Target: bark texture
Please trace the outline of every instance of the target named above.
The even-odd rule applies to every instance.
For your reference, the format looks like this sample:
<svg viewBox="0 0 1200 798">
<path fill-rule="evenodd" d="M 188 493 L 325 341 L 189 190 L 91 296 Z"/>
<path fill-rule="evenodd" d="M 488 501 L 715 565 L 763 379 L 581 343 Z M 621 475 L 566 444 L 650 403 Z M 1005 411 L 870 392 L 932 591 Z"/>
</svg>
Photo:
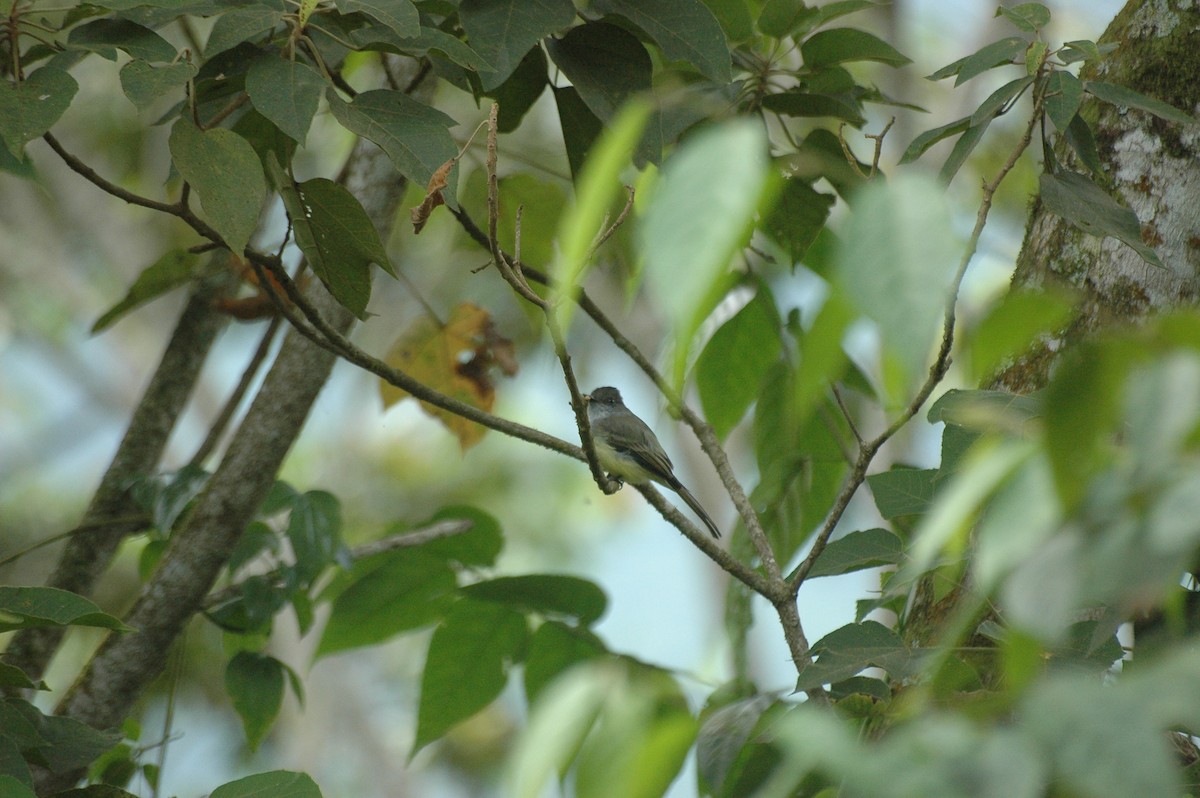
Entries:
<svg viewBox="0 0 1200 798">
<path fill-rule="evenodd" d="M 1082 296 L 1078 314 L 1059 338 L 1046 341 L 1000 375 L 993 386 L 1025 394 L 1044 385 L 1057 352 L 1077 338 L 1114 323 L 1130 321 L 1180 305 L 1194 304 L 1200 294 L 1200 126 L 1165 122 L 1145 112 L 1091 101 L 1080 111 L 1093 128 L 1111 194 L 1134 211 L 1142 225 L 1142 240 L 1157 252 L 1165 268 L 1148 265 L 1134 250 L 1113 238 L 1097 239 L 1050 213 L 1035 199 L 1013 282 L 1014 288 L 1070 287 Z M 1162 0 L 1131 0 L 1113 21 L 1099 41 L 1116 43 L 1118 47 L 1096 67 L 1085 70 L 1081 77 L 1125 86 L 1196 115 L 1200 100 L 1200 5 Z M 1087 172 L 1060 141 L 1055 148 L 1060 161 L 1075 171 Z"/>
</svg>

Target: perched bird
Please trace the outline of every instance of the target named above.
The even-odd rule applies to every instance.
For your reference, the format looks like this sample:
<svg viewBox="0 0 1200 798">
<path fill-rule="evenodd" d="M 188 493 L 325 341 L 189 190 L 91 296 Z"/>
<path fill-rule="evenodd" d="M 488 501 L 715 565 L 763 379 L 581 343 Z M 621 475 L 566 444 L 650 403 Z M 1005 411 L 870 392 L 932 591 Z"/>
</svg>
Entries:
<svg viewBox="0 0 1200 798">
<path fill-rule="evenodd" d="M 651 428 L 626 407 L 618 390 L 612 387 L 600 387 L 585 395 L 588 417 L 599 464 L 610 476 L 638 486 L 653 480 L 675 491 L 705 524 L 716 539 L 720 537 L 719 529 L 694 496 L 673 473 L 673 465 Z"/>
</svg>

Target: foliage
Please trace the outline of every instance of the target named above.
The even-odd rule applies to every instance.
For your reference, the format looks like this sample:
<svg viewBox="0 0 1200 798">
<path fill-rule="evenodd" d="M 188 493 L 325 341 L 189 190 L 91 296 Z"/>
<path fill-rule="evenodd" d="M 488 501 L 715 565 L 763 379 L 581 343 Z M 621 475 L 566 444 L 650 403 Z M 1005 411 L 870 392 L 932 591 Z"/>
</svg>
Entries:
<svg viewBox="0 0 1200 798">
<path fill-rule="evenodd" d="M 581 459 L 588 456 L 572 445 L 493 416 L 493 371 L 515 372 L 517 357 L 485 308 L 462 301 L 442 319 L 428 304 L 382 362 L 332 332 L 283 265 L 299 259 L 344 309 L 366 320 L 375 267 L 398 277 L 373 215 L 343 181 L 295 174 L 315 118 L 324 108 L 341 129 L 376 143 L 394 168 L 427 194 L 413 218 L 416 235 L 435 212 L 448 214 L 492 256 L 498 274 L 545 318 L 578 412 L 582 409 L 565 338 L 576 312 L 599 321 L 698 435 L 743 513 L 728 554 L 648 490 L 645 495 L 731 575 L 731 640 L 742 647 L 751 619 L 734 611 L 751 590 L 775 606 L 797 665 L 797 696 L 760 693 L 742 666 L 694 712 L 677 675 L 611 650 L 594 628 L 609 600 L 597 584 L 561 574 L 497 574 L 504 539 L 498 521 L 474 507 L 447 507 L 423 525 L 395 524 L 378 548 L 351 549 L 342 540 L 340 499 L 277 482 L 223 563 L 225 587 L 197 608 L 229 641 L 223 681 L 252 749 L 267 739 L 287 689 L 303 698 L 302 678 L 266 650 L 276 618 L 289 607 L 322 657 L 431 628 L 414 740 L 420 750 L 493 703 L 519 673 L 531 715 L 507 770 L 513 795 L 534 796 L 568 772 L 575 795 L 661 796 L 694 750 L 701 791 L 712 796 L 1180 794 L 1189 775 L 1173 758 L 1168 732 L 1200 733 L 1199 654 L 1183 634 L 1124 661 L 1117 627 L 1150 609 L 1180 619 L 1193 593 L 1179 584 L 1200 546 L 1198 442 L 1200 381 L 1200 315 L 1182 312 L 1102 335 L 1068 352 L 1046 390 L 1028 398 L 972 389 L 943 392 L 926 414 L 943 428 L 939 466 L 868 471 L 881 448 L 922 411 L 946 375 L 956 338 L 954 304 L 996 189 L 1040 130 L 1045 208 L 1092 234 L 1117 238 L 1160 267 L 1133 213 L 1110 196 L 1087 116 L 1089 102 L 1113 103 L 1175 123 L 1195 123 L 1187 113 L 1118 85 L 1078 78 L 1067 65 L 1100 63 L 1112 49 L 1083 39 L 1054 47 L 1042 37 L 1050 12 L 1035 2 L 1000 8 L 1014 32 L 932 74 L 960 85 L 999 68 L 1014 74 L 968 116 L 917 135 L 887 178 L 878 155 L 859 162 L 842 130 L 866 125 L 867 105 L 902 105 L 862 79 L 865 63 L 901 68 L 910 60 L 877 36 L 842 22 L 874 5 L 858 0 L 813 7 L 785 0 L 597 0 L 582 14 L 570 0 L 341 0 L 329 3 L 99 1 L 65 11 L 10 4 L 0 108 L 1 168 L 28 177 L 27 144 L 42 136 L 80 176 L 112 194 L 184 222 L 201 240 L 195 248 L 165 251 L 93 327 L 98 333 L 161 293 L 219 278 L 272 298 L 263 309 L 380 377 L 387 402 L 414 396 L 468 447 L 489 427 Z M 78 93 L 73 66 L 120 58 L 119 86 L 139 112 L 159 107 L 173 167 L 166 202 L 138 196 L 96 175 L 49 133 Z M 0 704 L 0 786 L 30 795 L 39 769 L 68 778 L 90 764 L 91 785 L 69 795 L 120 795 L 136 773 L 156 782 L 134 723 L 121 737 L 9 697 Z M 1064 324 L 1072 298 L 1014 293 L 958 339 L 957 354 L 980 380 Z M 569 204 L 524 173 L 497 177 L 497 136 L 515 130 L 546 89 L 552 93 L 575 191 Z M 173 474 L 143 475 L 128 487 L 143 512 L 142 578 L 150 580 L 210 480 L 194 465 Z M 584 292 L 590 272 L 626 262 L 628 291 L 644 294 L 672 331 L 668 374 L 629 343 Z M 959 242 L 943 192 L 999 117 L 1020 110 L 1026 122 L 1006 164 L 986 183 L 974 232 Z M 808 646 L 794 600 L 804 582 L 885 567 L 880 595 L 861 602 L 858 619 Z M 0 588 L 0 630 L 73 625 L 138 634 L 85 598 L 52 588 Z M 445 82 L 499 108 L 484 125 L 486 197 L 457 188 L 465 163 L 456 120 L 414 90 L 421 80 Z M 222 785 L 212 795 L 319 796 L 308 776 L 278 770 Z M 753 442 L 757 479 L 745 496 L 719 444 L 744 424 Z M 845 530 L 837 522 L 865 481 L 888 528 Z M 799 270 L 821 281 L 827 296 L 817 313 L 801 313 L 793 287 Z M 900 168 L 954 137 L 938 182 Z M 861 319 L 873 326 L 880 344 L 868 357 L 846 354 L 846 332 Z M 557 238 L 523 226 L 509 198 L 535 198 Z M 934 627 L 917 625 L 912 603 L 931 597 L 947 609 Z M 6 663 L 0 682 L 10 693 L 46 686 Z M 1051 126 L 1089 172 L 1070 172 L 1055 156 Z M 173 25 L 194 36 L 200 19 L 212 24 L 203 46 L 177 47 Z M 735 309 L 705 341 L 699 333 L 722 302 Z M 420 65 L 410 87 L 388 70 L 405 59 Z M 637 173 L 638 196 L 618 204 L 621 181 Z M 707 423 L 682 402 L 693 379 Z M 276 204 L 287 213 L 286 231 L 263 221 Z M 330 620 L 314 632 L 317 607 L 327 606 Z M 201 268 L 196 255 L 227 250 Z"/>
</svg>

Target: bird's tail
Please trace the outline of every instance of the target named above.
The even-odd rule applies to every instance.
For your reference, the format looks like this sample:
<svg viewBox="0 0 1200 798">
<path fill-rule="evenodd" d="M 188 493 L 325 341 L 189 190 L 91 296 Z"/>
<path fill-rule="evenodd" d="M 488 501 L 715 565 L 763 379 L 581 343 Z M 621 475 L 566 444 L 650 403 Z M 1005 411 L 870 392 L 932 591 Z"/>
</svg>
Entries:
<svg viewBox="0 0 1200 798">
<path fill-rule="evenodd" d="M 675 484 L 674 488 L 679 495 L 708 528 L 714 538 L 720 538 L 721 534 L 715 523 L 707 513 L 693 494 L 685 487 L 681 484 Z"/>
</svg>

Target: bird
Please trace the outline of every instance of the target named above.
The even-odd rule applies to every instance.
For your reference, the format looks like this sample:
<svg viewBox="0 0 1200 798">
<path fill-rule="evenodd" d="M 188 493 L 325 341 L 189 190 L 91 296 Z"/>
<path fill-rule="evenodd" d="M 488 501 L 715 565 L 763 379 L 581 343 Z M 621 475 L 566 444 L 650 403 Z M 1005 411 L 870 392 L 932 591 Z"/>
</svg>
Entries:
<svg viewBox="0 0 1200 798">
<path fill-rule="evenodd" d="M 584 395 L 592 435 L 599 464 L 612 478 L 638 486 L 654 481 L 676 492 L 708 528 L 714 538 L 721 538 L 720 530 L 695 497 L 674 474 L 672 463 L 651 428 L 624 405 L 620 392 L 615 387 L 604 386 Z"/>
</svg>

